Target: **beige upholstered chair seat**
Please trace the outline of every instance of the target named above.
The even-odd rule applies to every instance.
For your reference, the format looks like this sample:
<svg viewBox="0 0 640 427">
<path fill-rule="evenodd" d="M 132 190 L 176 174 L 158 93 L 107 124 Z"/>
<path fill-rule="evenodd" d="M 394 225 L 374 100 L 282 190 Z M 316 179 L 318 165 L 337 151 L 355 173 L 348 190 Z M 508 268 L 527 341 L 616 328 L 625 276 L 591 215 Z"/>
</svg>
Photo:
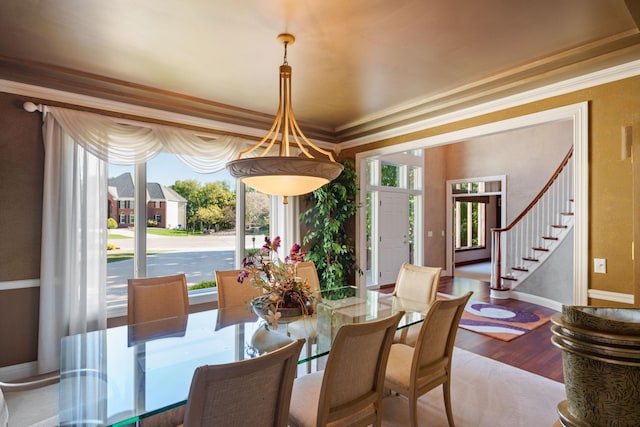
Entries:
<svg viewBox="0 0 640 427">
<path fill-rule="evenodd" d="M 307 426 L 315 426 L 317 417 L 320 398 L 320 394 L 324 371 L 320 371 L 295 379 L 293 395 L 297 398 L 307 402 L 292 401 L 289 418 L 296 420 L 294 425 Z M 371 403 L 363 409 L 352 414 L 348 414 L 346 417 L 327 424 L 327 426 L 334 427 L 343 427 L 365 424 L 371 419 L 371 414 L 376 412 Z"/>
<path fill-rule="evenodd" d="M 442 384 L 446 412 L 450 427 L 454 426 L 453 415 L 451 405 L 451 365 L 454 345 L 460 319 L 472 292 L 469 292 L 463 296 L 457 298 L 438 300 L 432 303 L 420 328 L 415 347 L 400 343 L 395 343 L 391 346 L 385 375 L 385 389 L 407 396 L 409 403 L 410 426 L 415 427 L 419 425 L 417 418 L 417 399 L 422 395 Z"/>
<path fill-rule="evenodd" d="M 389 359 L 385 379 L 386 386 L 394 391 L 404 394 L 409 394 L 412 363 L 414 355 L 414 348 L 410 346 L 402 344 L 394 344 L 390 350 Z M 424 369 L 428 374 L 419 377 L 417 381 L 418 388 L 427 387 L 430 383 L 441 384 L 447 378 L 447 372 L 448 358 L 445 358 Z"/>
</svg>

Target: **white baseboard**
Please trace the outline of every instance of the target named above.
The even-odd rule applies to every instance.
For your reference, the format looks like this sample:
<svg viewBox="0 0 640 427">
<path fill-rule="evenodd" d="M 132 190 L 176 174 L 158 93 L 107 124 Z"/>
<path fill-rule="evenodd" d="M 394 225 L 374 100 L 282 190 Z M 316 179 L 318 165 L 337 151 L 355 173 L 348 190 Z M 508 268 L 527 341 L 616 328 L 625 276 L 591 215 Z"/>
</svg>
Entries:
<svg viewBox="0 0 640 427">
<path fill-rule="evenodd" d="M 588 297 L 600 300 L 610 301 L 615 302 L 628 304 L 633 305 L 635 300 L 633 294 L 626 294 L 614 292 L 600 290 L 590 289 L 588 292 Z"/>
<path fill-rule="evenodd" d="M 34 360 L 33 362 L 29 362 L 15 365 L 8 366 L 0 368 L 0 381 L 8 382 L 30 377 L 31 377 L 37 374 L 37 364 Z"/>
<path fill-rule="evenodd" d="M 562 310 L 562 303 L 542 297 L 516 291 L 511 291 L 510 297 L 513 299 L 530 303 L 549 308 L 559 312 L 563 311 Z"/>
</svg>

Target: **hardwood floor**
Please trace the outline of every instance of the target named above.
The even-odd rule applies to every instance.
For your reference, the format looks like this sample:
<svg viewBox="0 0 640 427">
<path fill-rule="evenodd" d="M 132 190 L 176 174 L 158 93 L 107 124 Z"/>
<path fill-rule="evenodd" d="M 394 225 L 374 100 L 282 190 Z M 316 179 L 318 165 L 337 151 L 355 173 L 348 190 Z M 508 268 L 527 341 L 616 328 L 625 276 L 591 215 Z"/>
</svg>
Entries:
<svg viewBox="0 0 640 427">
<path fill-rule="evenodd" d="M 545 324 L 532 331 L 509 342 L 506 342 L 460 328 L 456 338 L 456 346 L 464 349 L 548 378 L 556 381 L 563 382 L 562 351 L 551 343 L 551 335 L 550 324 Z M 549 315 L 556 314 L 555 310 L 537 306 L 526 302 L 508 299 L 493 299 L 489 297 L 489 283 L 477 280 L 463 278 L 441 277 L 438 292 L 459 296 L 470 290 L 474 292 L 472 299 L 504 306 L 518 310 L 526 310 L 536 307 L 544 313 Z"/>
</svg>

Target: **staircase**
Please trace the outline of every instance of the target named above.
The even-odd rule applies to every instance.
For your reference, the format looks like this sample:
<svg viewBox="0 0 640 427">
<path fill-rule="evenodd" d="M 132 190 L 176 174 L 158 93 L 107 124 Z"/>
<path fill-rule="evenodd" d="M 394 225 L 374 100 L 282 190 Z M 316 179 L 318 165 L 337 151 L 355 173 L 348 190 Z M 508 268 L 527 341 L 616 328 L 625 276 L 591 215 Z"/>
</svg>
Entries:
<svg viewBox="0 0 640 427">
<path fill-rule="evenodd" d="M 507 297 L 509 292 L 523 282 L 547 259 L 568 233 L 573 226 L 573 146 L 544 188 L 513 222 L 506 227 L 492 229 L 492 255 L 491 293 L 494 298 Z"/>
</svg>

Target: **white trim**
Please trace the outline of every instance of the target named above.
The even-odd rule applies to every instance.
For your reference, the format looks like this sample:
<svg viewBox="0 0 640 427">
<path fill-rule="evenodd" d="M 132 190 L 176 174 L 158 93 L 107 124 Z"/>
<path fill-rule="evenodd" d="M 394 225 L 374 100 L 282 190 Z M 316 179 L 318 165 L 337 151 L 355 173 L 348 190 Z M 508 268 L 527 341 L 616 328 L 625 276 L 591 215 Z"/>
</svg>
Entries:
<svg viewBox="0 0 640 427">
<path fill-rule="evenodd" d="M 33 376 L 37 374 L 37 363 L 34 361 L 20 364 L 13 365 L 2 367 L 0 369 L 0 381 L 9 382 Z"/>
<path fill-rule="evenodd" d="M 501 181 L 501 191 L 492 194 L 500 195 L 502 200 L 501 205 L 501 215 L 502 223 L 497 226 L 504 227 L 507 221 L 507 175 L 497 175 L 493 176 L 448 180 L 446 182 L 446 198 L 445 205 L 446 213 L 445 224 L 446 236 L 450 236 L 453 232 L 453 219 L 451 213 L 453 210 L 452 198 L 459 196 L 469 196 L 465 194 L 454 195 L 452 191 L 452 184 L 470 182 L 482 182 Z M 441 275 L 446 276 L 453 276 L 452 267 L 454 263 L 454 254 L 455 252 L 452 239 L 446 238 L 446 264 Z M 477 195 L 486 195 L 489 193 L 473 193 Z M 490 230 L 485 230 L 485 235 L 490 234 Z"/>
<path fill-rule="evenodd" d="M 574 304 L 583 305 L 588 304 L 589 266 L 588 250 L 589 238 L 589 152 L 588 127 L 589 123 L 588 106 L 587 101 L 577 105 L 576 111 L 572 114 L 573 126 L 574 149 L 573 154 L 574 215 L 573 274 Z"/>
<path fill-rule="evenodd" d="M 366 170 L 366 158 L 403 151 L 424 148 L 452 143 L 466 139 L 470 139 L 508 130 L 561 120 L 572 120 L 574 128 L 573 136 L 574 154 L 574 205 L 575 209 L 574 232 L 574 262 L 573 271 L 574 303 L 580 305 L 587 305 L 588 276 L 589 270 L 587 247 L 588 249 L 588 101 L 569 105 L 487 124 L 394 145 L 356 153 L 356 166 L 361 188 L 366 188 L 366 182 L 359 170 Z M 366 260 L 366 252 L 365 231 L 366 219 L 364 211 L 357 217 L 356 234 L 357 245 L 361 248 L 358 252 L 358 265 L 363 265 L 361 261 Z M 360 193 L 360 202 L 364 205 L 366 194 Z"/>
<path fill-rule="evenodd" d="M 629 304 L 633 306 L 635 299 L 633 294 L 626 294 L 602 290 L 590 289 L 588 292 L 588 297 L 595 299 L 615 302 Z"/>
<path fill-rule="evenodd" d="M 20 289 L 38 287 L 40 286 L 40 279 L 25 279 L 27 280 L 5 281 L 0 283 L 0 291 L 16 289 Z"/>
<path fill-rule="evenodd" d="M 545 307 L 561 312 L 563 304 L 557 301 L 554 301 L 547 298 L 542 297 L 535 295 L 524 293 L 516 291 L 510 291 L 509 298 L 521 301 L 526 302 Z"/>
<path fill-rule="evenodd" d="M 391 129 L 349 140 L 339 144 L 339 151 L 382 140 L 395 137 L 430 128 L 498 111 L 515 107 L 588 88 L 639 75 L 640 71 L 640 59 L 631 62 L 552 84 L 499 99 L 467 108 L 425 119 L 408 125 L 395 127 Z"/>
<path fill-rule="evenodd" d="M 188 296 L 189 300 L 189 306 L 206 303 L 217 302 L 218 298 L 217 287 L 212 290 L 206 289 L 190 291 Z M 127 302 L 120 302 L 122 303 L 107 306 L 107 319 L 127 316 Z"/>
</svg>

